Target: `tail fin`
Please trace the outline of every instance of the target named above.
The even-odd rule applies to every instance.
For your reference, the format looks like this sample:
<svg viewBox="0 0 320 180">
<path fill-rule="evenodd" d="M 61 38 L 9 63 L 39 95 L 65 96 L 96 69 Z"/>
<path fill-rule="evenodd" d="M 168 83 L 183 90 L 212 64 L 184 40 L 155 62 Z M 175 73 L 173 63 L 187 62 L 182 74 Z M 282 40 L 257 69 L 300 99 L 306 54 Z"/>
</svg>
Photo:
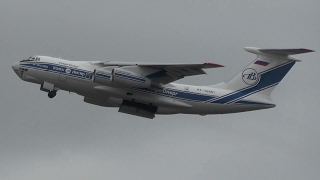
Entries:
<svg viewBox="0 0 320 180">
<path fill-rule="evenodd" d="M 235 95 L 240 96 L 243 98 L 255 93 L 259 92 L 269 96 L 274 89 L 284 77 L 293 66 L 296 62 L 301 61 L 289 55 L 313 52 L 315 51 L 304 49 L 261 49 L 250 47 L 246 47 L 245 50 L 252 53 L 257 54 L 257 58 L 242 71 L 238 74 L 232 78 L 223 85 L 224 88 L 235 91 Z M 238 98 L 232 100 L 230 99 L 229 103 L 231 103 Z"/>
</svg>

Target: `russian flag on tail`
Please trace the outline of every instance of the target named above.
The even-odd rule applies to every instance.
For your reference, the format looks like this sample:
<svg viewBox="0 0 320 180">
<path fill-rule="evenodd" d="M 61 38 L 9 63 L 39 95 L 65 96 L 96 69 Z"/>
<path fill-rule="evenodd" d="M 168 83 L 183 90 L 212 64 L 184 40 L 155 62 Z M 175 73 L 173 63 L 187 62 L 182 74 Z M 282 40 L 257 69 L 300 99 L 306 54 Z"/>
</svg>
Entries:
<svg viewBox="0 0 320 180">
<path fill-rule="evenodd" d="M 258 60 L 253 64 L 255 64 L 265 66 L 266 66 L 270 63 L 264 61 Z"/>
</svg>

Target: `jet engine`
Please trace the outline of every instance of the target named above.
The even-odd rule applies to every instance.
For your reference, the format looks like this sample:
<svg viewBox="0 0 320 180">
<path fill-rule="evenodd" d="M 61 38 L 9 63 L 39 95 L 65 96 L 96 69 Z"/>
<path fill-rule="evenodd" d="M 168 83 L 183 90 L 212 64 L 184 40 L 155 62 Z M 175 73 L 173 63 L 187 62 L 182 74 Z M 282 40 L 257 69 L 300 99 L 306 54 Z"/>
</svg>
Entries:
<svg viewBox="0 0 320 180">
<path fill-rule="evenodd" d="M 124 69 L 119 68 L 115 68 L 111 70 L 100 68 L 102 69 L 97 69 L 94 71 L 93 82 L 95 82 L 101 84 L 110 86 L 114 86 L 113 82 L 114 83 L 119 86 L 124 87 L 149 88 L 151 84 L 151 80 L 148 78 L 137 73 L 132 72 Z"/>
</svg>

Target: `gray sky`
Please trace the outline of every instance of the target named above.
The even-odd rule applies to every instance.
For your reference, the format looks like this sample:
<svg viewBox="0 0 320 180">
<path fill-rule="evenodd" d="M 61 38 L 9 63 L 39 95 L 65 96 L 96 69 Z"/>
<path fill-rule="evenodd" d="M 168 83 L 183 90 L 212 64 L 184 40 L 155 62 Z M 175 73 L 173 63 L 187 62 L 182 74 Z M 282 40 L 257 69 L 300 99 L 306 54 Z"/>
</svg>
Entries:
<svg viewBox="0 0 320 180">
<path fill-rule="evenodd" d="M 273 100 L 278 106 L 274 109 L 227 115 L 213 115 L 204 117 L 192 115 L 159 116 L 152 120 L 117 113 L 117 109 L 102 108 L 84 103 L 81 96 L 60 91 L 55 99 L 49 99 L 45 93 L 39 90 L 39 86 L 21 81 L 11 69 L 11 64 L 33 55 L 47 55 L 72 60 L 99 60 L 190 63 L 195 62 L 215 62 L 226 66 L 225 68 L 209 70 L 207 76 L 198 76 L 184 79 L 178 82 L 200 85 L 215 84 L 230 78 L 255 58 L 252 54 L 245 52 L 242 48 L 246 46 L 254 46 L 264 48 L 296 48 L 303 47 L 320 51 L 320 0 L 266 0 L 166 1 L 93 1 L 89 2 L 75 1 L 9 1 L 2 0 L 0 8 L 0 58 L 2 63 L 0 67 L 0 101 L 0 179 L 176 179 L 319 179 L 320 173 L 320 120 L 320 100 L 319 95 L 320 57 L 319 52 L 296 56 L 304 60 L 293 68 L 273 93 Z"/>
</svg>

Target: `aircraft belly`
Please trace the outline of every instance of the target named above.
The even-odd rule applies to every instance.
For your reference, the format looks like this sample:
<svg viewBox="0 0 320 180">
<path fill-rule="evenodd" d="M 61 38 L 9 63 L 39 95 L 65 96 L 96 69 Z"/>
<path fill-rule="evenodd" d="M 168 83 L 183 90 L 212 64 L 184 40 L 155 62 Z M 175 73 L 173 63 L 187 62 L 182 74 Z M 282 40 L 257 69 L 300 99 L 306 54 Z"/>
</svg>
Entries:
<svg viewBox="0 0 320 180">
<path fill-rule="evenodd" d="M 177 113 L 190 114 L 198 114 L 202 115 L 217 114 L 222 114 L 235 113 L 249 111 L 258 110 L 263 109 L 272 108 L 275 106 L 273 105 L 242 105 L 236 104 L 232 105 L 226 104 L 204 103 L 190 103 L 193 107 L 189 109 L 182 109 Z"/>
<path fill-rule="evenodd" d="M 242 105 L 234 104 L 236 105 L 222 104 L 211 104 L 209 105 L 208 106 L 208 114 L 224 114 L 233 113 L 249 111 L 257 110 L 262 109 L 271 108 L 274 106 L 264 105 Z"/>
<path fill-rule="evenodd" d="M 158 107 L 158 109 L 156 113 L 157 114 L 176 114 L 181 113 L 181 110 L 172 108 L 160 107 Z"/>
<path fill-rule="evenodd" d="M 94 89 L 98 95 L 108 97 L 114 97 L 119 98 L 130 101 L 133 100 L 137 102 L 143 103 L 146 104 L 151 104 L 158 107 L 163 107 L 179 109 L 188 109 L 192 107 L 190 104 L 168 97 L 154 95 L 141 92 L 139 92 L 125 88 L 119 88 L 104 86 L 95 86 Z"/>
</svg>

